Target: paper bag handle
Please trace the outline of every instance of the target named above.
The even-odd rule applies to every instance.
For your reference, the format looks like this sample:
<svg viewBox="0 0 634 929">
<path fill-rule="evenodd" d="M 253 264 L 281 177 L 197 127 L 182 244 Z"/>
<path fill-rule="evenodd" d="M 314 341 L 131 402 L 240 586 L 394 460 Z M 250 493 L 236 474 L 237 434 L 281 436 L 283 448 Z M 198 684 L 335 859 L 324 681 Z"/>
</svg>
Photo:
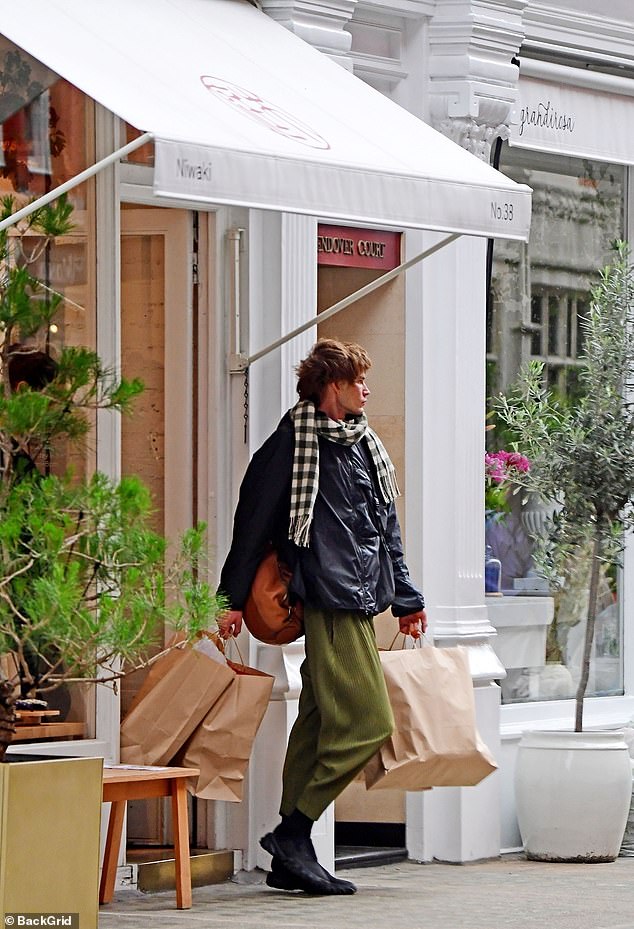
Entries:
<svg viewBox="0 0 634 929">
<path fill-rule="evenodd" d="M 222 654 L 226 655 L 226 641 L 233 642 L 239 656 L 240 664 L 244 665 L 244 661 L 239 647 L 237 637 L 232 636 L 227 640 L 222 639 L 218 633 L 207 630 L 202 630 L 197 633 L 199 638 L 205 637 L 211 640 Z"/>
<path fill-rule="evenodd" d="M 427 644 L 431 644 L 429 639 L 426 638 L 426 634 L 422 633 L 418 638 L 414 638 L 414 647 L 418 646 L 422 648 L 424 639 Z M 399 630 L 395 635 L 388 649 L 389 651 L 393 650 L 394 645 L 396 641 L 401 633 L 403 636 L 403 647 L 408 636 Z"/>
</svg>

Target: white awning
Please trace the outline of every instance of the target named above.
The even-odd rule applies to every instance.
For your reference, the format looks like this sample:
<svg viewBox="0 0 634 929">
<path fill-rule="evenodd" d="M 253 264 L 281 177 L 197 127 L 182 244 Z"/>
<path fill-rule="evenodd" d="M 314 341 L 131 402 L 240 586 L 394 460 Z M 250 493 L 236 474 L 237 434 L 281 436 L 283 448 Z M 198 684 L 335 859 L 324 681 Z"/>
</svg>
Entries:
<svg viewBox="0 0 634 929">
<path fill-rule="evenodd" d="M 508 179 L 382 95 L 243 0 L 31 0 L 19 3 L 4 2 L 0 18 L 0 32 L 26 51 L 137 128 L 154 134 L 156 148 L 155 191 L 159 195 L 220 204 L 231 204 L 302 213 L 340 221 L 456 232 L 492 237 L 527 239 L 530 220 L 530 189 Z"/>
</svg>

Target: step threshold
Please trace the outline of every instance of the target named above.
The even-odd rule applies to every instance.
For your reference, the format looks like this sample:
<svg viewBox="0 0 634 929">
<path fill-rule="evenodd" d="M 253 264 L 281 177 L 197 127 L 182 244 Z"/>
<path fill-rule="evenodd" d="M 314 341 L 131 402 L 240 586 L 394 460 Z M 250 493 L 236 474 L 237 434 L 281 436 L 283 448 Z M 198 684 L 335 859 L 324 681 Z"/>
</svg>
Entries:
<svg viewBox="0 0 634 929">
<path fill-rule="evenodd" d="M 401 847 L 352 846 L 351 846 L 337 846 L 335 850 L 335 868 L 352 868 L 371 867 L 386 864 L 391 864 L 407 860 L 408 856 L 407 848 Z"/>
<path fill-rule="evenodd" d="M 137 865 L 137 886 L 140 891 L 150 893 L 175 889 L 175 879 L 176 869 L 173 850 L 161 848 L 141 848 L 127 849 L 127 864 Z M 234 856 L 231 850 L 213 850 L 191 849 L 190 853 L 191 873 L 191 882 L 193 887 L 205 886 L 224 882 L 232 877 L 234 869 Z"/>
</svg>

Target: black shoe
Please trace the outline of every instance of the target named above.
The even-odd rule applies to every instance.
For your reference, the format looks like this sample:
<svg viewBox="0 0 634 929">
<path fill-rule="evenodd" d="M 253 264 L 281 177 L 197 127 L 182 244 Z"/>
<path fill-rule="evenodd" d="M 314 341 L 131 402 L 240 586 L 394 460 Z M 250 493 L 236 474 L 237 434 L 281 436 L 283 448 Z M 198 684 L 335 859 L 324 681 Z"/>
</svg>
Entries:
<svg viewBox="0 0 634 929">
<path fill-rule="evenodd" d="M 336 877 L 330 873 L 318 863 L 317 857 L 311 837 L 309 836 L 300 838 L 300 848 L 304 849 L 306 853 L 313 861 L 317 863 L 323 877 L 324 876 L 333 884 L 338 887 L 338 893 L 352 894 L 357 892 L 357 887 L 351 882 Z"/>
<path fill-rule="evenodd" d="M 288 870 L 278 857 L 274 856 L 271 865 L 271 871 L 267 875 L 266 881 L 267 885 L 276 889 L 293 891 L 306 889 L 302 881 L 290 872 Z M 352 882 L 341 879 L 329 874 L 321 865 L 318 865 L 321 875 L 327 879 L 336 889 L 334 892 L 338 894 L 354 894 L 358 890 Z"/>
<path fill-rule="evenodd" d="M 277 836 L 273 833 L 267 833 L 260 841 L 261 846 L 282 864 L 293 880 L 293 883 L 297 882 L 297 888 L 286 886 L 278 889 L 300 889 L 307 893 L 322 895 L 333 895 L 341 892 L 325 875 L 318 863 L 312 858 L 305 847 L 300 846 L 291 839 Z M 278 882 L 272 874 L 266 877 L 268 886 L 277 886 Z"/>
</svg>

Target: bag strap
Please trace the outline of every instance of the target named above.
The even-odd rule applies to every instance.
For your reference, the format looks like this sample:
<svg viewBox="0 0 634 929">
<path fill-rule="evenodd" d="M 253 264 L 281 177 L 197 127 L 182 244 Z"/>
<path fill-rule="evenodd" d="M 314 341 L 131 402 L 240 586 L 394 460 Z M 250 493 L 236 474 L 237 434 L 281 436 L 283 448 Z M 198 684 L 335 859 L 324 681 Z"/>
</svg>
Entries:
<svg viewBox="0 0 634 929">
<path fill-rule="evenodd" d="M 426 638 L 426 634 L 422 633 L 418 638 L 413 638 L 414 643 L 413 647 L 423 647 L 423 638 L 427 644 L 431 644 L 430 641 Z M 388 649 L 389 651 L 393 650 L 396 641 L 401 634 L 403 635 L 403 639 L 402 648 L 404 647 L 408 635 L 401 633 L 399 629 L 395 635 Z"/>
</svg>

